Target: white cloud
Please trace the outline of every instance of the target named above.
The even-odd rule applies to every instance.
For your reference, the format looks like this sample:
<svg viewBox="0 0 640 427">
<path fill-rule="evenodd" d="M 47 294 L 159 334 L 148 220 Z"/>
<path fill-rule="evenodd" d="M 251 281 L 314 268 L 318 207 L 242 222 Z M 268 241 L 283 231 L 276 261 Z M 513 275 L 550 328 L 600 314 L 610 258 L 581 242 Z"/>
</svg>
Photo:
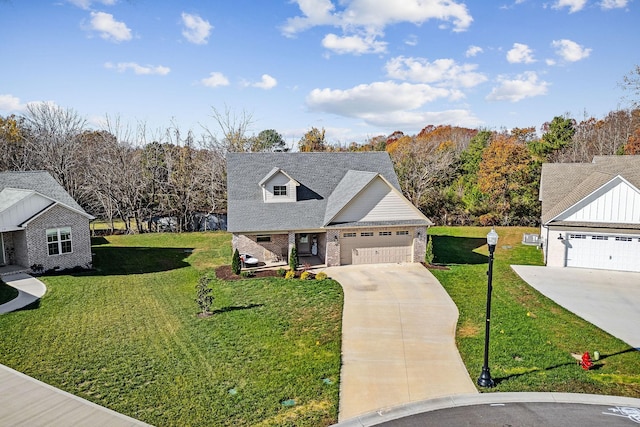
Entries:
<svg viewBox="0 0 640 427">
<path fill-rule="evenodd" d="M 131 31 L 124 22 L 115 21 L 113 15 L 103 12 L 91 12 L 91 20 L 90 29 L 94 30 L 100 33 L 100 37 L 106 40 L 118 42 L 130 40 L 132 38 Z"/>
<path fill-rule="evenodd" d="M 555 9 L 560 9 L 564 7 L 569 7 L 569 13 L 573 13 L 582 10 L 587 2 L 587 0 L 557 0 L 551 7 Z"/>
<path fill-rule="evenodd" d="M 295 0 L 303 15 L 288 19 L 282 30 L 285 35 L 291 36 L 297 33 L 316 26 L 330 25 L 347 29 L 365 29 L 369 31 L 380 31 L 389 25 L 402 22 L 408 22 L 418 25 L 432 19 L 436 19 L 453 24 L 453 31 L 464 31 L 470 26 L 473 19 L 469 13 L 465 4 L 458 3 L 454 0 L 405 0 L 401 2 L 366 0 L 348 0 L 340 1 L 337 3 L 345 7 L 338 12 L 332 0 Z"/>
<path fill-rule="evenodd" d="M 222 73 L 218 72 L 212 72 L 209 77 L 205 78 L 200 81 L 204 86 L 213 88 L 221 86 L 229 86 L 229 81 L 226 76 Z"/>
<path fill-rule="evenodd" d="M 22 111 L 26 108 L 26 104 L 21 104 L 19 98 L 9 94 L 0 94 L 0 111 L 13 112 Z"/>
<path fill-rule="evenodd" d="M 366 118 L 395 112 L 410 111 L 421 107 L 427 103 L 450 96 L 452 92 L 443 88 L 438 88 L 425 84 L 398 83 L 390 81 L 359 85 L 347 90 L 331 89 L 313 89 L 306 98 L 306 103 L 311 110 L 330 113 L 348 117 Z"/>
<path fill-rule="evenodd" d="M 473 87 L 487 80 L 487 78 L 484 74 L 476 72 L 477 65 L 473 64 L 465 64 L 459 65 L 452 59 L 440 59 L 430 62 L 423 58 L 415 58 L 399 56 L 391 59 L 387 62 L 385 66 L 388 76 L 395 79 L 406 80 L 421 83 L 432 83 L 450 87 Z"/>
<path fill-rule="evenodd" d="M 277 80 L 273 77 L 267 74 L 263 74 L 261 78 L 261 80 L 262 81 L 251 84 L 251 86 L 267 90 L 274 88 L 277 84 Z"/>
<path fill-rule="evenodd" d="M 621 8 L 625 8 L 630 0 L 603 0 L 600 4 L 602 9 L 608 10 L 609 9 Z"/>
<path fill-rule="evenodd" d="M 512 49 L 507 52 L 506 58 L 509 63 L 532 63 L 536 61 L 533 57 L 533 52 L 528 45 L 519 43 L 514 43 Z"/>
<path fill-rule="evenodd" d="M 418 42 L 418 37 L 415 35 L 410 35 L 405 39 L 404 43 L 407 45 L 412 46 L 417 46 Z"/>
<path fill-rule="evenodd" d="M 326 35 L 322 41 L 322 46 L 339 54 L 347 54 L 349 53 L 357 55 L 371 53 L 382 53 L 386 52 L 387 43 L 385 42 L 376 41 L 375 36 L 371 35 L 365 37 L 357 36 L 358 35 L 341 37 L 331 33 Z"/>
<path fill-rule="evenodd" d="M 539 81 L 536 72 L 525 72 L 514 79 L 510 79 L 504 75 L 497 78 L 499 86 L 494 88 L 490 94 L 485 98 L 490 101 L 504 101 L 517 102 L 525 98 L 543 95 L 547 93 L 549 83 L 544 81 Z"/>
<path fill-rule="evenodd" d="M 589 56 L 592 49 L 586 48 L 573 41 L 566 39 L 560 40 L 554 40 L 551 45 L 556 48 L 556 54 L 561 57 L 566 61 L 571 62 L 575 62 L 586 58 Z"/>
<path fill-rule="evenodd" d="M 68 2 L 78 7 L 86 10 L 90 9 L 92 3 L 99 3 L 107 6 L 111 6 L 116 4 L 118 0 L 68 0 Z"/>
<path fill-rule="evenodd" d="M 468 57 L 475 57 L 477 54 L 482 53 L 483 53 L 483 49 L 480 47 L 479 46 L 471 45 L 467 50 L 465 53 L 465 56 Z"/>
<path fill-rule="evenodd" d="M 458 92 L 423 84 L 398 83 L 390 81 L 359 85 L 348 90 L 315 89 L 309 93 L 306 99 L 307 106 L 312 110 L 352 118 L 358 118 L 370 125 L 392 128 L 403 128 L 412 127 L 416 129 L 420 129 L 429 123 L 453 124 L 463 126 L 476 126 L 481 123 L 472 113 L 466 110 L 453 110 L 438 112 L 420 111 L 423 106 L 440 98 L 455 97 Z"/>
<path fill-rule="evenodd" d="M 170 67 L 160 66 L 150 66 L 152 65 L 143 66 L 133 62 L 120 63 L 114 64 L 110 62 L 105 63 L 105 67 L 109 69 L 115 69 L 119 72 L 124 72 L 128 70 L 132 70 L 135 74 L 140 75 L 167 75 L 170 71 Z"/>
<path fill-rule="evenodd" d="M 190 42 L 196 44 L 207 44 L 209 36 L 213 27 L 209 22 L 194 14 L 190 14 L 183 12 L 181 16 L 183 24 L 186 28 L 182 31 L 182 35 Z"/>
</svg>

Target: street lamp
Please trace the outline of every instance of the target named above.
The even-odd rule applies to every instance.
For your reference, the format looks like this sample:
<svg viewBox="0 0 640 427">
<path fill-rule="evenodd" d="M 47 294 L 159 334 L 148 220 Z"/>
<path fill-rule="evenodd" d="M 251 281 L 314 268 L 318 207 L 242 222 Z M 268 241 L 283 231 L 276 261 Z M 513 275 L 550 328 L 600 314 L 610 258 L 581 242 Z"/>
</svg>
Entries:
<svg viewBox="0 0 640 427">
<path fill-rule="evenodd" d="M 484 362 L 481 374 L 476 383 L 481 387 L 485 387 L 489 388 L 495 386 L 495 382 L 491 377 L 488 365 L 489 338 L 490 334 L 490 320 L 491 306 L 492 284 L 492 277 L 494 253 L 499 237 L 493 227 L 487 235 L 487 242 L 489 251 L 488 278 L 487 293 L 486 312 L 485 335 Z"/>
</svg>

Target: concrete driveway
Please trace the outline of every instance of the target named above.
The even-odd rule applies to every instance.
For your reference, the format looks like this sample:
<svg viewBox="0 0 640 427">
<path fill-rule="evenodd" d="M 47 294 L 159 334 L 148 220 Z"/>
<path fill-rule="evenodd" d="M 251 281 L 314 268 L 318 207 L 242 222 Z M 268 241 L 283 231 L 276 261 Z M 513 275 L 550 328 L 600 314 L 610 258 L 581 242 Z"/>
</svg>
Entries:
<svg viewBox="0 0 640 427">
<path fill-rule="evenodd" d="M 511 266 L 516 273 L 535 289 L 565 308 L 612 335 L 624 341 L 634 348 L 640 349 L 640 294 L 640 273 L 574 268 L 527 266 Z"/>
<path fill-rule="evenodd" d="M 369 265 L 331 267 L 323 270 L 332 278 L 340 282 L 344 291 L 344 300 L 339 420 L 342 421 L 372 411 L 384 412 L 397 405 L 456 394 L 478 393 L 461 359 L 455 344 L 455 332 L 458 315 L 457 307 L 435 277 L 420 264 L 377 264 Z"/>
</svg>

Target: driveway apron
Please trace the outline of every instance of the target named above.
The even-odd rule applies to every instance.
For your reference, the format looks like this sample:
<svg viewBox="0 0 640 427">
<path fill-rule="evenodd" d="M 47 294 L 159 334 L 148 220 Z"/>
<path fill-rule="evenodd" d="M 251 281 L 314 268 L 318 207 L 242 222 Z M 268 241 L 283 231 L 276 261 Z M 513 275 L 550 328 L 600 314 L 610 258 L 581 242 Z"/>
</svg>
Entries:
<svg viewBox="0 0 640 427">
<path fill-rule="evenodd" d="M 640 333 L 638 329 L 640 322 L 640 273 L 564 267 L 522 266 L 515 265 L 511 268 L 531 286 L 558 304 L 612 335 L 624 341 L 632 347 L 640 349 Z"/>
<path fill-rule="evenodd" d="M 326 273 L 342 285 L 344 292 L 344 306 L 342 332 L 342 363 L 341 374 L 339 420 L 345 420 L 370 411 L 385 411 L 395 406 L 417 401 L 456 394 L 478 393 L 455 346 L 455 333 L 458 316 L 457 307 L 435 277 L 420 264 L 377 264 L 368 265 L 332 267 L 325 269 Z"/>
</svg>

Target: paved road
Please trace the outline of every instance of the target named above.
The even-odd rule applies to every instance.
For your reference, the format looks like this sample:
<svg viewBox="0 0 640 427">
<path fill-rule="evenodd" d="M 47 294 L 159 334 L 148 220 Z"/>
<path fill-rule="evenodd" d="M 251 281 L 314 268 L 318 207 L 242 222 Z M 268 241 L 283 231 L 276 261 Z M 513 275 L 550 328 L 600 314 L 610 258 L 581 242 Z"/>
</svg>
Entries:
<svg viewBox="0 0 640 427">
<path fill-rule="evenodd" d="M 482 394 L 457 395 L 404 405 L 385 411 L 372 412 L 338 424 L 335 427 L 363 427 L 374 426 L 397 427 L 455 426 L 482 426 L 591 427 L 601 426 L 614 427 L 632 427 L 640 424 L 640 400 L 626 397 L 563 393 L 480 393 Z"/>
<path fill-rule="evenodd" d="M 634 348 L 640 349 L 640 284 L 640 273 L 590 269 L 553 267 L 527 266 L 512 266 L 515 272 L 534 288 L 560 305 L 614 336 L 624 341 Z"/>
<path fill-rule="evenodd" d="M 324 270 L 328 275 L 341 283 L 344 291 L 344 303 L 342 341 L 342 362 L 339 419 L 345 420 L 366 412 L 383 409 L 402 404 L 442 396 L 465 393 L 477 393 L 477 389 L 468 374 L 455 345 L 455 331 L 459 310 L 434 276 L 420 264 L 379 264 L 375 265 L 331 267 Z"/>
</svg>

